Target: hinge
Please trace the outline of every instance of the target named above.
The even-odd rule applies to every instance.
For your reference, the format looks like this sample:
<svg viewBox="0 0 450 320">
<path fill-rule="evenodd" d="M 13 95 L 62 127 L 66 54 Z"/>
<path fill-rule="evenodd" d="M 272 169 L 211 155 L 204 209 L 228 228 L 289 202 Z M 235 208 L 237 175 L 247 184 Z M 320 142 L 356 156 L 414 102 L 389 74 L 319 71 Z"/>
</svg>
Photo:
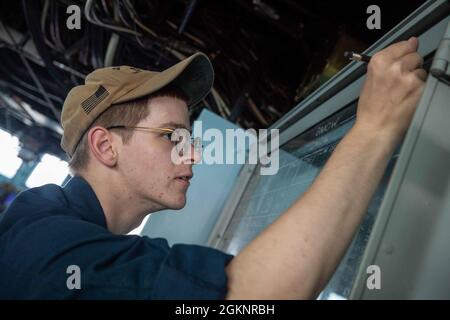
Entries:
<svg viewBox="0 0 450 320">
<path fill-rule="evenodd" d="M 441 41 L 433 59 L 432 65 L 430 69 L 430 73 L 439 80 L 449 85 L 450 85 L 450 22 L 449 22 L 442 40 Z"/>
</svg>

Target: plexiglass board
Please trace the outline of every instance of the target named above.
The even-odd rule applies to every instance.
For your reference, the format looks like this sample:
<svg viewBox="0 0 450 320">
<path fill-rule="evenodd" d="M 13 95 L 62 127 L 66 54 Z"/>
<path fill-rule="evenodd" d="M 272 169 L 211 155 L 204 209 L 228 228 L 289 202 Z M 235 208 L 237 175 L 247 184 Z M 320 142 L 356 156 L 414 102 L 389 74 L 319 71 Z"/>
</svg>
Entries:
<svg viewBox="0 0 450 320">
<path fill-rule="evenodd" d="M 256 168 L 246 188 L 218 246 L 222 250 L 235 255 L 240 251 L 264 229 L 291 206 L 308 188 L 318 175 L 338 143 L 351 128 L 355 122 L 357 100 L 340 110 L 289 141 L 279 148 L 280 166 L 278 174 L 265 176 L 259 174 L 260 168 Z M 401 148 L 401 144 L 393 153 L 380 183 L 370 202 L 367 212 L 345 255 L 327 286 L 320 295 L 318 299 L 347 299 L 351 291 L 374 223 Z M 428 72 L 434 55 L 434 50 L 424 58 L 423 68 Z"/>
<path fill-rule="evenodd" d="M 335 147 L 353 125 L 355 120 L 356 101 L 339 112 L 321 122 L 303 134 L 299 135 L 280 148 L 280 167 L 277 175 L 265 176 L 259 174 L 260 170 L 257 167 L 227 228 L 219 248 L 229 253 L 236 254 L 281 214 L 299 197 L 305 192 L 320 172 Z M 393 155 L 383 178 L 371 202 L 367 213 L 361 226 L 338 269 L 320 297 L 321 299 L 340 298 L 348 297 L 377 212 L 398 154 L 398 149 Z"/>
</svg>

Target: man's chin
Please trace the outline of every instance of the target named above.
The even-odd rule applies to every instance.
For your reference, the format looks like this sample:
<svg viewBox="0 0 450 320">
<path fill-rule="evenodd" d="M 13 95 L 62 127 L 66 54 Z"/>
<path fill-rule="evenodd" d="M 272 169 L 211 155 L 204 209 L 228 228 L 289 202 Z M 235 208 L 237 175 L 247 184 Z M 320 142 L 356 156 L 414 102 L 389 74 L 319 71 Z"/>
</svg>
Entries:
<svg viewBox="0 0 450 320">
<path fill-rule="evenodd" d="M 152 213 L 165 210 L 179 210 L 185 207 L 186 203 L 186 197 L 183 196 L 178 199 L 157 199 L 159 200 L 157 203 L 157 208 L 152 209 Z"/>
<path fill-rule="evenodd" d="M 176 199 L 175 201 L 171 201 L 171 202 L 167 204 L 167 208 L 170 209 L 175 210 L 179 210 L 185 207 L 186 203 L 186 198 L 184 195 L 181 199 L 181 196 L 180 199 Z"/>
<path fill-rule="evenodd" d="M 175 210 L 179 210 L 184 208 L 186 204 L 186 201 L 182 201 L 184 202 L 179 204 L 174 205 L 171 209 Z"/>
</svg>

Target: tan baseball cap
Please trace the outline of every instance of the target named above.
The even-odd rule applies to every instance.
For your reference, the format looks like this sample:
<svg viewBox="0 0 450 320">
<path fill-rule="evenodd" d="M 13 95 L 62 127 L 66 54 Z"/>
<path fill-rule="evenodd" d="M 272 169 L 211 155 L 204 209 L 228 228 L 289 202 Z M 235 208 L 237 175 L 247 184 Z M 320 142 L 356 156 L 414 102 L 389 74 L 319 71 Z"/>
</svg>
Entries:
<svg viewBox="0 0 450 320">
<path fill-rule="evenodd" d="M 83 135 L 98 116 L 112 105 L 125 102 L 139 98 L 152 93 L 172 83 L 182 89 L 188 96 L 188 106 L 192 106 L 201 101 L 209 92 L 213 86 L 214 74 L 212 64 L 206 55 L 199 52 L 183 60 L 171 67 L 161 72 L 155 72 L 127 66 L 100 68 L 87 75 L 84 85 L 76 86 L 68 93 L 63 106 L 61 117 L 61 123 L 64 131 L 61 142 L 61 147 L 71 157 Z"/>
</svg>

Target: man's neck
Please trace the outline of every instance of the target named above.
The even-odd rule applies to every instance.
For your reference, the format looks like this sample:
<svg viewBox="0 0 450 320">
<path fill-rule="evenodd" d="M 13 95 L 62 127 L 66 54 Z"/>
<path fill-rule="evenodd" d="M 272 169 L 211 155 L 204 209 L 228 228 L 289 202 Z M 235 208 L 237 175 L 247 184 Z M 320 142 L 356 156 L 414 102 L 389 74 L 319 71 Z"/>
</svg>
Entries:
<svg viewBox="0 0 450 320">
<path fill-rule="evenodd" d="M 107 224 L 107 229 L 114 234 L 127 234 L 141 224 L 146 215 L 157 210 L 149 208 L 149 204 L 140 199 L 128 189 L 124 183 L 120 181 L 116 175 L 112 174 L 85 174 L 81 175 L 87 181 L 94 191 L 100 203 L 104 213 Z"/>
</svg>

